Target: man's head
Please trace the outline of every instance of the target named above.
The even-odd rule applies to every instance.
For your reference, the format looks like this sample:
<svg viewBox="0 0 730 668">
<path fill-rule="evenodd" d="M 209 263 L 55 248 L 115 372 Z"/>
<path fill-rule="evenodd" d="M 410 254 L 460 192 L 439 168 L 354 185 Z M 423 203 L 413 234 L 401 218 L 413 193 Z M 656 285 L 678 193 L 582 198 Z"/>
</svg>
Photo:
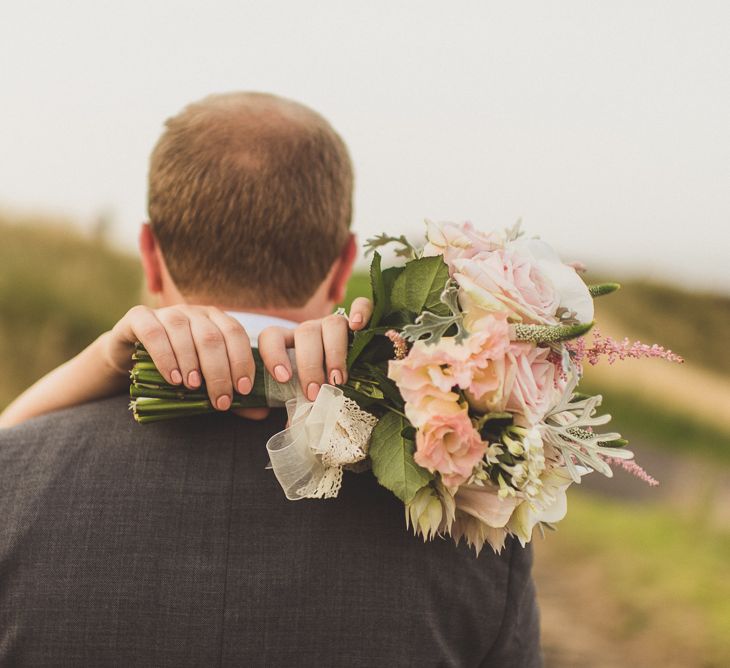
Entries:
<svg viewBox="0 0 730 668">
<path fill-rule="evenodd" d="M 323 117 L 305 106 L 273 95 L 257 93 L 235 93 L 211 96 L 190 105 L 169 121 L 150 158 L 148 211 L 151 223 L 142 232 L 141 247 L 149 287 L 167 302 L 178 300 L 260 310 L 292 311 L 316 303 L 316 308 L 327 309 L 340 300 L 355 257 L 354 240 L 349 231 L 352 211 L 353 172 L 348 152 L 341 138 Z"/>
</svg>

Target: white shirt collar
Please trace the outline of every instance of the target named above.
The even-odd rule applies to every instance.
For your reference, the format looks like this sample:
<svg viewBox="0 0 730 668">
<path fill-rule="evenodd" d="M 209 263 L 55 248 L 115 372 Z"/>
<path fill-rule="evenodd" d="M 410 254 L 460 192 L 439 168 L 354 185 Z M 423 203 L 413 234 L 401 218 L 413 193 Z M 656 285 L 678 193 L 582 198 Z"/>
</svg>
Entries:
<svg viewBox="0 0 730 668">
<path fill-rule="evenodd" d="M 292 329 L 297 327 L 299 323 L 289 320 L 264 314 L 256 313 L 232 311 L 226 313 L 236 319 L 245 329 L 249 337 L 252 346 L 257 346 L 258 337 L 264 329 L 270 326 L 282 327 L 288 329 Z"/>
</svg>

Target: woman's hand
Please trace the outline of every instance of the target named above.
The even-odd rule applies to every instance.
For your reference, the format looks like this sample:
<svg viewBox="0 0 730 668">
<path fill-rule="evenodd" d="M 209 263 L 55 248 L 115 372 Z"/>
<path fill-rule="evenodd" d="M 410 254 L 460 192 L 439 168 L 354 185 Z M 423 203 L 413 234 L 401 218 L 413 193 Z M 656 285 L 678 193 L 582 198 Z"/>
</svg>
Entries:
<svg viewBox="0 0 730 668">
<path fill-rule="evenodd" d="M 235 319 L 214 307 L 178 305 L 154 310 L 143 306 L 135 306 L 113 327 L 105 342 L 105 358 L 110 367 L 125 373 L 132 367 L 131 355 L 136 341 L 140 341 L 149 353 L 161 375 L 172 385 L 184 385 L 190 389 L 200 388 L 204 378 L 211 405 L 220 410 L 227 410 L 231 406 L 233 387 L 241 394 L 247 394 L 252 390 L 255 368 L 249 339 L 245 330 Z"/>
<path fill-rule="evenodd" d="M 211 404 L 223 412 L 231 407 L 233 389 L 244 395 L 251 391 L 255 375 L 255 366 L 247 333 L 238 321 L 215 307 L 177 305 L 155 310 L 142 306 L 133 307 L 105 337 L 103 348 L 105 361 L 115 372 L 126 374 L 132 365 L 131 356 L 136 340 L 143 344 L 163 377 L 172 385 L 184 385 L 191 389 L 200 388 L 204 379 Z M 306 321 L 294 329 L 271 327 L 264 329 L 259 337 L 258 348 L 267 371 L 281 383 L 291 379 L 292 371 L 287 348 L 294 347 L 300 384 L 308 399 L 314 400 L 322 383 L 343 384 L 347 379 L 346 360 L 349 330 L 358 331 L 366 326 L 372 313 L 372 302 L 365 298 L 358 298 L 353 302 L 349 317 L 333 314 L 322 319 Z M 268 414 L 265 409 L 246 409 L 238 412 L 246 417 L 259 418 Z"/>
<path fill-rule="evenodd" d="M 267 370 L 277 381 L 286 382 L 292 377 L 292 371 L 287 348 L 294 348 L 299 382 L 306 397 L 311 401 L 315 399 L 324 381 L 334 385 L 344 384 L 347 380 L 347 368 L 346 363 L 349 331 L 358 331 L 366 326 L 372 314 L 372 301 L 366 298 L 356 298 L 351 305 L 349 317 L 335 313 L 321 319 L 305 321 L 293 330 L 280 327 L 268 327 L 258 336 L 258 348 Z"/>
</svg>

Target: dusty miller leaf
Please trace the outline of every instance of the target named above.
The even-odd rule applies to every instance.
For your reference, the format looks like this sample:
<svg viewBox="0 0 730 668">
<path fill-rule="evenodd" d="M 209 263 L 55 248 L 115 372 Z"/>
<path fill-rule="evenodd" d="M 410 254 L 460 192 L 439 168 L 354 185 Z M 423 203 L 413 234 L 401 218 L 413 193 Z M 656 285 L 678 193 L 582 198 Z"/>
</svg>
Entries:
<svg viewBox="0 0 730 668">
<path fill-rule="evenodd" d="M 458 301 L 458 287 L 453 281 L 449 281 L 440 296 L 440 300 L 448 309 L 451 315 L 441 315 L 426 311 L 420 314 L 414 323 L 403 327 L 403 335 L 406 339 L 414 342 L 421 339 L 430 345 L 438 342 L 453 325 L 457 330 L 455 337 L 456 343 L 461 343 L 468 335 L 463 324 L 463 313 Z"/>
</svg>

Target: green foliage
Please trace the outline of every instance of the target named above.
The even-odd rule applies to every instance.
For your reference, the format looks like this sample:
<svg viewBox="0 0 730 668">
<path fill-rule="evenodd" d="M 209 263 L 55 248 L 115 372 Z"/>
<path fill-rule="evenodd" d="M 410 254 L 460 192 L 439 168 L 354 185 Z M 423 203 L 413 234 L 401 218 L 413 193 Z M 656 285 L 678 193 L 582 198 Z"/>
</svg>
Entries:
<svg viewBox="0 0 730 668">
<path fill-rule="evenodd" d="M 381 269 L 381 257 L 379 253 L 375 251 L 370 269 L 371 288 L 373 301 L 373 313 L 369 325 L 370 328 L 376 328 L 389 305 L 389 296 L 386 291 Z"/>
<path fill-rule="evenodd" d="M 418 316 L 414 322 L 403 327 L 403 335 L 407 340 L 416 341 L 423 339 L 427 344 L 435 344 L 452 329 L 456 343 L 460 343 L 466 338 L 467 332 L 463 323 L 463 313 L 458 301 L 458 285 L 453 281 L 449 281 L 440 296 L 440 300 L 447 308 L 450 315 L 438 315 L 430 311 L 425 311 Z"/>
<path fill-rule="evenodd" d="M 406 504 L 411 502 L 416 493 L 434 478 L 429 472 L 416 464 L 413 458 L 415 442 L 403 435 L 409 424 L 405 418 L 393 412 L 388 412 L 378 422 L 372 434 L 369 451 L 373 472 L 380 484 L 391 491 Z"/>
<path fill-rule="evenodd" d="M 620 284 L 616 283 L 612 283 L 603 283 L 590 285 L 588 286 L 591 296 L 595 298 L 596 297 L 603 296 L 614 292 L 621 288 Z"/>
<path fill-rule="evenodd" d="M 440 315 L 449 315 L 448 307 L 441 301 L 441 294 L 449 278 L 448 269 L 440 256 L 420 258 L 407 263 L 404 269 L 394 282 L 391 297 L 392 307 L 396 309 L 405 310 L 418 315 L 424 310 L 428 310 Z"/>
</svg>

